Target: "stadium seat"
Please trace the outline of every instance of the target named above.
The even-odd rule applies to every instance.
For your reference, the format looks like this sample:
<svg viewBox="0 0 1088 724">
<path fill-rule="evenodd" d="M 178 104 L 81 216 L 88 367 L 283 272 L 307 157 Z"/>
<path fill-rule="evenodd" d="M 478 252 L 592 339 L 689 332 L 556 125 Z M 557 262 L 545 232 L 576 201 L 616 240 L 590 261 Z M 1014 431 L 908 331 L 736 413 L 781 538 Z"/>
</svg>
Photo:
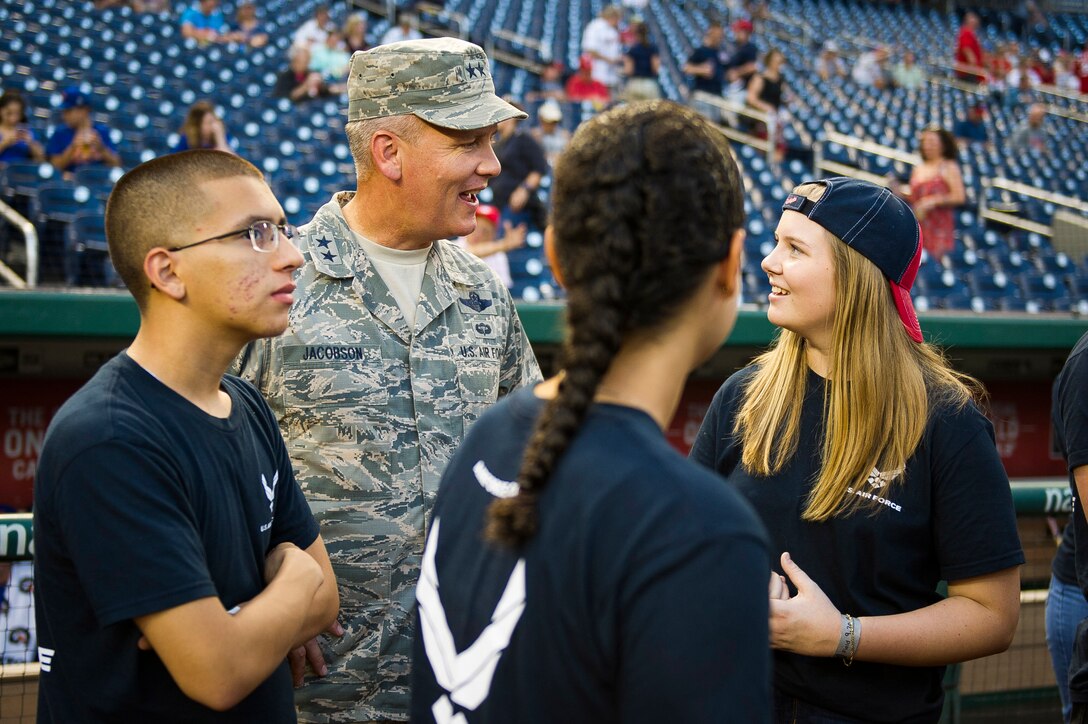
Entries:
<svg viewBox="0 0 1088 724">
<path fill-rule="evenodd" d="M 78 212 L 67 228 L 67 242 L 65 250 L 65 270 L 67 284 L 79 286 L 111 286 L 116 284 L 116 274 L 110 261 L 104 226 L 104 217 L 100 211 Z"/>
</svg>

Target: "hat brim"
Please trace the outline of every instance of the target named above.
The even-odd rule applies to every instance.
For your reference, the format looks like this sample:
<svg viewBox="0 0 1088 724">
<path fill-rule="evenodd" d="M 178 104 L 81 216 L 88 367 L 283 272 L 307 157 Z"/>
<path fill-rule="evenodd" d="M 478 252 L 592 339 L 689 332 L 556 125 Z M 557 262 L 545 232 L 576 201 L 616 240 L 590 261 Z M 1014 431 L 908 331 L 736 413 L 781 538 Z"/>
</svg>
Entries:
<svg viewBox="0 0 1088 724">
<path fill-rule="evenodd" d="M 910 294 L 908 290 L 889 280 L 893 298 L 899 317 L 908 334 L 915 342 L 920 343 L 924 340 Z"/>
<path fill-rule="evenodd" d="M 435 109 L 423 109 L 411 111 L 414 115 L 438 127 L 456 130 L 474 130 L 487 127 L 512 118 L 526 119 L 528 115 L 495 95 L 490 95 L 472 102 Z"/>
</svg>

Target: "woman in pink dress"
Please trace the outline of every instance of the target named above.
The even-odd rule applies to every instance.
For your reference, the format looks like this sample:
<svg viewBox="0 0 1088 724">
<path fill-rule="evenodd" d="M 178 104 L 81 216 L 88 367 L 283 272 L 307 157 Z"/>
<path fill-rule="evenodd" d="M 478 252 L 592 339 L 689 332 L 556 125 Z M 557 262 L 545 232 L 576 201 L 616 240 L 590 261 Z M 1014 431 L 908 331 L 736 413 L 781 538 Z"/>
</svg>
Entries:
<svg viewBox="0 0 1088 724">
<path fill-rule="evenodd" d="M 964 204 L 966 199 L 962 176 L 958 162 L 958 149 L 955 139 L 949 131 L 935 127 L 929 127 L 922 131 L 920 139 L 920 153 L 923 160 L 913 169 L 910 180 L 909 193 L 903 193 L 910 203 L 918 220 L 923 238 L 923 244 L 929 255 L 939 261 L 955 247 L 953 208 Z"/>
</svg>

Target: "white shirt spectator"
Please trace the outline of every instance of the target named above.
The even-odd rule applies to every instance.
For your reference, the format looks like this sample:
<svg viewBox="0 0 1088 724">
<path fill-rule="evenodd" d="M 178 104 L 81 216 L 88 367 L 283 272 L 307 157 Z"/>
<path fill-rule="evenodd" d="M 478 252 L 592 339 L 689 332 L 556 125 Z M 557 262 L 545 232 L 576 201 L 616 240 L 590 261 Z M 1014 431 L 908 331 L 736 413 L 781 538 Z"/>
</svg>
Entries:
<svg viewBox="0 0 1088 724">
<path fill-rule="evenodd" d="M 602 17 L 598 17 L 587 25 L 583 34 L 582 43 L 582 53 L 595 52 L 604 58 L 594 57 L 591 75 L 593 79 L 611 88 L 617 87 L 619 80 L 618 65 L 622 59 L 622 47 L 620 33 L 612 24 Z"/>
<path fill-rule="evenodd" d="M 386 31 L 381 40 L 381 45 L 408 40 L 417 40 L 423 37 L 420 31 L 414 27 L 409 27 L 406 31 L 401 25 L 396 25 Z"/>
<path fill-rule="evenodd" d="M 852 79 L 860 85 L 867 86 L 874 86 L 881 80 L 884 74 L 884 70 L 878 58 L 878 51 L 871 51 L 859 55 L 851 74 Z"/>
<path fill-rule="evenodd" d="M 292 44 L 293 47 L 304 47 L 311 49 L 324 45 L 329 33 L 328 29 L 321 26 L 316 18 L 311 18 L 302 24 L 296 31 L 293 37 Z"/>
</svg>

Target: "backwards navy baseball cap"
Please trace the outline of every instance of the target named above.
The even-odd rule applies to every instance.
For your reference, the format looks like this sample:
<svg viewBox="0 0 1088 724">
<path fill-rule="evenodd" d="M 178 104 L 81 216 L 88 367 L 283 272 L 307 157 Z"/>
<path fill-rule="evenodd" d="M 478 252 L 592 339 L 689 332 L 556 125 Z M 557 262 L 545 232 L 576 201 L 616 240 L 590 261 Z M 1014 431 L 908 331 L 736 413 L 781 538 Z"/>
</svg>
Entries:
<svg viewBox="0 0 1088 724">
<path fill-rule="evenodd" d="M 875 264 L 889 281 L 895 306 L 906 331 L 916 343 L 924 341 L 909 291 L 916 278 L 921 260 L 922 240 L 919 224 L 909 205 L 886 188 L 869 182 L 847 177 L 833 177 L 813 182 L 824 186 L 824 193 L 817 202 L 793 193 L 787 197 L 782 208 L 803 214 Z"/>
</svg>

